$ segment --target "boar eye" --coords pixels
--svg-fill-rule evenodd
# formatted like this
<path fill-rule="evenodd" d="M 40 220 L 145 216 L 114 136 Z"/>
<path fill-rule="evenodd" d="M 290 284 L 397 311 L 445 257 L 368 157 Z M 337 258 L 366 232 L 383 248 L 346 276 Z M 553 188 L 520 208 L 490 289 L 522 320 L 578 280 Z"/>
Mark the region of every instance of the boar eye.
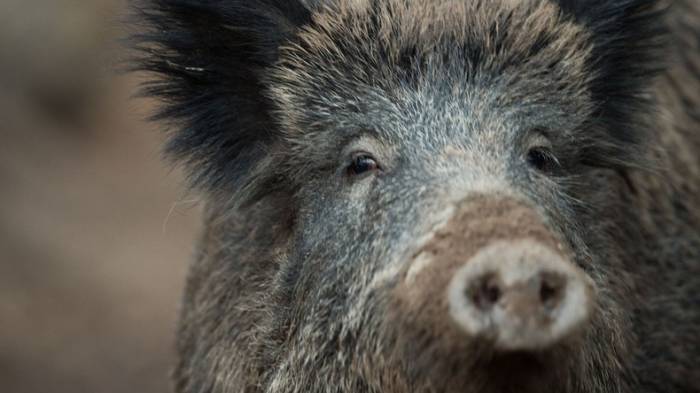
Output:
<path fill-rule="evenodd" d="M 348 169 L 349 175 L 355 176 L 365 174 L 379 169 L 377 162 L 372 156 L 367 153 L 358 153 L 353 156 L 352 161 Z"/>
<path fill-rule="evenodd" d="M 527 156 L 527 162 L 534 168 L 540 171 L 545 172 L 549 172 L 556 168 L 560 164 L 556 158 L 547 148 L 543 147 L 536 147 L 529 150 Z"/>

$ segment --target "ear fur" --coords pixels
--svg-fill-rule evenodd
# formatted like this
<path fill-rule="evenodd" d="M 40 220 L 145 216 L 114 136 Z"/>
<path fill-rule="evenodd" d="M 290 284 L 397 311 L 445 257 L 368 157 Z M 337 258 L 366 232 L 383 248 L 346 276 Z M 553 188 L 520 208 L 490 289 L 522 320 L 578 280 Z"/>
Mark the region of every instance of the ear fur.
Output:
<path fill-rule="evenodd" d="M 311 20 L 310 11 L 297 0 L 136 0 L 133 7 L 142 30 L 133 36 L 131 41 L 138 54 L 132 69 L 154 74 L 156 78 L 144 84 L 143 93 L 161 100 L 163 104 L 154 118 L 170 122 L 174 127 L 165 149 L 168 156 L 187 165 L 194 185 L 213 191 L 233 191 L 250 190 L 256 175 L 262 172 L 261 167 L 270 163 L 269 152 L 279 134 L 277 127 L 272 118 L 273 104 L 266 96 L 263 80 L 266 69 L 276 62 L 280 46 L 293 39 L 297 30 Z"/>
<path fill-rule="evenodd" d="M 590 69 L 592 77 L 590 81 L 592 96 L 598 107 L 596 118 L 600 126 L 607 129 L 611 150 L 595 152 L 589 161 L 615 165 L 610 159 L 634 166 L 635 159 L 629 155 L 641 154 L 638 148 L 649 138 L 643 130 L 651 128 L 640 123 L 638 113 L 648 113 L 654 109 L 650 92 L 654 79 L 666 66 L 665 46 L 667 37 L 666 26 L 664 22 L 665 2 L 657 0 L 554 0 L 560 5 L 561 9 L 590 31 L 593 39 Z"/>

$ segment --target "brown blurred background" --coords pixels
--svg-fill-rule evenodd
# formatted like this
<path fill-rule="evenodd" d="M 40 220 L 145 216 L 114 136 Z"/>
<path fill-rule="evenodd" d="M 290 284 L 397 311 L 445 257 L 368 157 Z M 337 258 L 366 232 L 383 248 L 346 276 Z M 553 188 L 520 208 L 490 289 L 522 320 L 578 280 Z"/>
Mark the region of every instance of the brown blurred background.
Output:
<path fill-rule="evenodd" d="M 125 57 L 116 39 L 124 34 L 119 22 L 124 16 L 124 0 L 0 0 L 0 389 L 3 393 L 122 392 L 168 392 L 172 362 L 173 335 L 181 289 L 198 222 L 197 204 L 184 191 L 180 174 L 161 163 L 159 148 L 162 136 L 156 125 L 143 121 L 153 103 L 129 98 L 137 84 L 133 75 L 117 75 L 113 66 Z"/>

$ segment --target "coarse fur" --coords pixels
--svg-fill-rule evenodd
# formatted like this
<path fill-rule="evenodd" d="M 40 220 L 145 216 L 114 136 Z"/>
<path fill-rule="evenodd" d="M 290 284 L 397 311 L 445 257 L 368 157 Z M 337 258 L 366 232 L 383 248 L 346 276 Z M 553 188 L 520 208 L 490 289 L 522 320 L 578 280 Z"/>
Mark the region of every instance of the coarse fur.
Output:
<path fill-rule="evenodd" d="M 141 54 L 134 67 L 157 75 L 144 91 L 164 101 L 159 117 L 174 126 L 166 152 L 189 167 L 193 182 L 206 196 L 206 226 L 188 280 L 178 338 L 179 360 L 175 375 L 177 392 L 317 393 L 498 392 L 663 393 L 700 391 L 700 168 L 700 4 L 693 0 L 316 0 L 143 0 L 133 5 L 145 27 L 134 39 Z M 540 353 L 502 357 L 480 343 L 450 341 L 443 322 L 426 326 L 420 313 L 401 313 L 396 300 L 416 247 L 458 203 L 475 195 L 516 199 L 530 206 L 573 254 L 572 258 L 592 279 L 598 290 L 594 318 L 579 339 Z M 352 177 L 347 174 L 353 152 L 371 153 L 382 167 L 373 174 Z M 546 146 L 545 170 L 534 170 L 525 158 L 531 146 Z M 497 205 L 479 212 L 485 217 L 496 216 L 509 206 Z"/>

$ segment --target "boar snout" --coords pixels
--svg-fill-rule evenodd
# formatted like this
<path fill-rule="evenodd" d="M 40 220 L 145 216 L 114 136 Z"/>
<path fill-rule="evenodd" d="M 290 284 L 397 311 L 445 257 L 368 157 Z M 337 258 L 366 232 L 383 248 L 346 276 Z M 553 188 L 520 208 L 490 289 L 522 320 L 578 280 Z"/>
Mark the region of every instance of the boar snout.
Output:
<path fill-rule="evenodd" d="M 394 294 L 398 301 L 396 318 L 404 326 L 402 335 L 415 335 L 417 341 L 429 337 L 431 347 L 452 353 L 462 351 L 473 353 L 474 349 L 498 352 L 519 353 L 525 352 L 538 353 L 576 342 L 588 325 L 595 302 L 595 287 L 593 281 L 574 261 L 572 252 L 533 206 L 511 197 L 481 195 L 464 201 L 451 211 L 450 217 L 429 234 L 418 250 L 414 251 Z"/>
<path fill-rule="evenodd" d="M 545 348 L 578 331 L 588 321 L 591 299 L 591 287 L 587 278 L 582 272 L 556 252 L 536 241 L 530 240 L 498 241 L 480 250 L 459 269 L 448 286 L 448 299 L 451 318 L 471 336 L 488 338 L 494 342 L 497 350 L 535 350 Z"/>

